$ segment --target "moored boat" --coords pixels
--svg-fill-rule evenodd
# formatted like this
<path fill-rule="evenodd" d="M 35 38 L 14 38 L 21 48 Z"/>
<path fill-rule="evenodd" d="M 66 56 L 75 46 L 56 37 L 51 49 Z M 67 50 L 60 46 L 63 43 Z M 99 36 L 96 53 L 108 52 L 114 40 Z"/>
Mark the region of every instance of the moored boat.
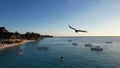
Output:
<path fill-rule="evenodd" d="M 68 40 L 68 42 L 72 42 L 72 40 Z"/>
<path fill-rule="evenodd" d="M 105 42 L 108 43 L 114 43 L 112 42 Z"/>
<path fill-rule="evenodd" d="M 90 43 L 86 43 L 88 44 L 85 44 L 85 46 L 94 46 Z"/>
<path fill-rule="evenodd" d="M 95 46 L 91 48 L 91 50 L 100 51 L 104 51 L 102 50 L 104 49 L 99 46 Z"/>
<path fill-rule="evenodd" d="M 75 42 L 73 43 L 71 44 L 73 45 L 79 45 Z"/>

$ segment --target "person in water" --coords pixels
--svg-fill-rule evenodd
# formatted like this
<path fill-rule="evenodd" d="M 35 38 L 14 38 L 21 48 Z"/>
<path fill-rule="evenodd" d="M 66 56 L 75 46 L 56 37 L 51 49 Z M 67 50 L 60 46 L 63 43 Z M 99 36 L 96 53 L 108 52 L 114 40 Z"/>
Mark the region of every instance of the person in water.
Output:
<path fill-rule="evenodd" d="M 62 62 L 64 59 L 64 57 L 62 56 L 60 58 Z"/>
<path fill-rule="evenodd" d="M 20 56 L 22 53 L 23 55 L 23 52 L 21 48 L 19 51 Z"/>

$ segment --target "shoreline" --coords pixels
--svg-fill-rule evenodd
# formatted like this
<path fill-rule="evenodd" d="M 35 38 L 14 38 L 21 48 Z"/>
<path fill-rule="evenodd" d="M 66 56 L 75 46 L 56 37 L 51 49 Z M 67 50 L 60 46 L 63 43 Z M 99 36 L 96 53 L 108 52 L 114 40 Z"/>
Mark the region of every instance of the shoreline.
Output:
<path fill-rule="evenodd" d="M 4 44 L 4 46 L 2 47 L 0 47 L 0 50 L 11 47 L 16 46 L 18 46 L 26 43 L 33 42 L 36 40 L 25 40 L 19 43 L 9 44 Z M 1 44 L 0 43 L 0 45 L 1 45 Z"/>

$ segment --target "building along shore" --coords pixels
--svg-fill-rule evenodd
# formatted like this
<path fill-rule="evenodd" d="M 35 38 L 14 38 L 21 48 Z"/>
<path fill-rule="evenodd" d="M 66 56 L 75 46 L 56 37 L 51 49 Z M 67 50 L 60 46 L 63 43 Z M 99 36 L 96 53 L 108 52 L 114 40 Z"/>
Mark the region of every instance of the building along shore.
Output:
<path fill-rule="evenodd" d="M 9 47 L 14 46 L 21 45 L 25 43 L 31 42 L 41 39 L 49 37 L 53 37 L 49 35 L 40 35 L 39 33 L 29 32 L 24 33 L 26 34 L 21 34 L 16 31 L 17 32 L 10 32 L 4 27 L 0 27 L 0 49 L 8 48 Z"/>
<path fill-rule="evenodd" d="M 21 45 L 27 43 L 34 42 L 36 40 L 25 40 L 19 43 L 7 44 L 2 45 L 4 44 L 0 44 L 0 50 L 11 47 Z"/>

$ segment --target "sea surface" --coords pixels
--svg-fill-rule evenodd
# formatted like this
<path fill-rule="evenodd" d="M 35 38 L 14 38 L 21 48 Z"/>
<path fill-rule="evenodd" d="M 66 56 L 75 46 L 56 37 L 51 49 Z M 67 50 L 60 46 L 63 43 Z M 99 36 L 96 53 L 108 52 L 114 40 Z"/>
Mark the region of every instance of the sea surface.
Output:
<path fill-rule="evenodd" d="M 53 38 L 46 38 L 42 40 L 40 40 L 33 42 L 24 44 L 20 46 L 11 47 L 3 50 L 0 50 L 0 68 L 120 68 L 120 37 L 55 37 Z M 103 51 L 93 51 L 89 48 L 92 48 L 90 47 L 85 46 L 86 43 L 90 43 L 94 45 L 92 46 L 99 46 L 103 48 Z M 39 47 L 49 47 L 47 51 L 47 49 L 43 50 L 39 49 Z M 64 58 L 63 62 L 62 60 L 61 62 L 60 58 L 62 55 Z M 75 41 L 78 45 L 72 45 Z M 105 43 L 107 42 L 114 42 L 112 43 Z M 20 50 L 22 50 L 22 52 L 20 55 Z M 72 42 L 71 42 L 67 40 L 72 40 Z"/>

